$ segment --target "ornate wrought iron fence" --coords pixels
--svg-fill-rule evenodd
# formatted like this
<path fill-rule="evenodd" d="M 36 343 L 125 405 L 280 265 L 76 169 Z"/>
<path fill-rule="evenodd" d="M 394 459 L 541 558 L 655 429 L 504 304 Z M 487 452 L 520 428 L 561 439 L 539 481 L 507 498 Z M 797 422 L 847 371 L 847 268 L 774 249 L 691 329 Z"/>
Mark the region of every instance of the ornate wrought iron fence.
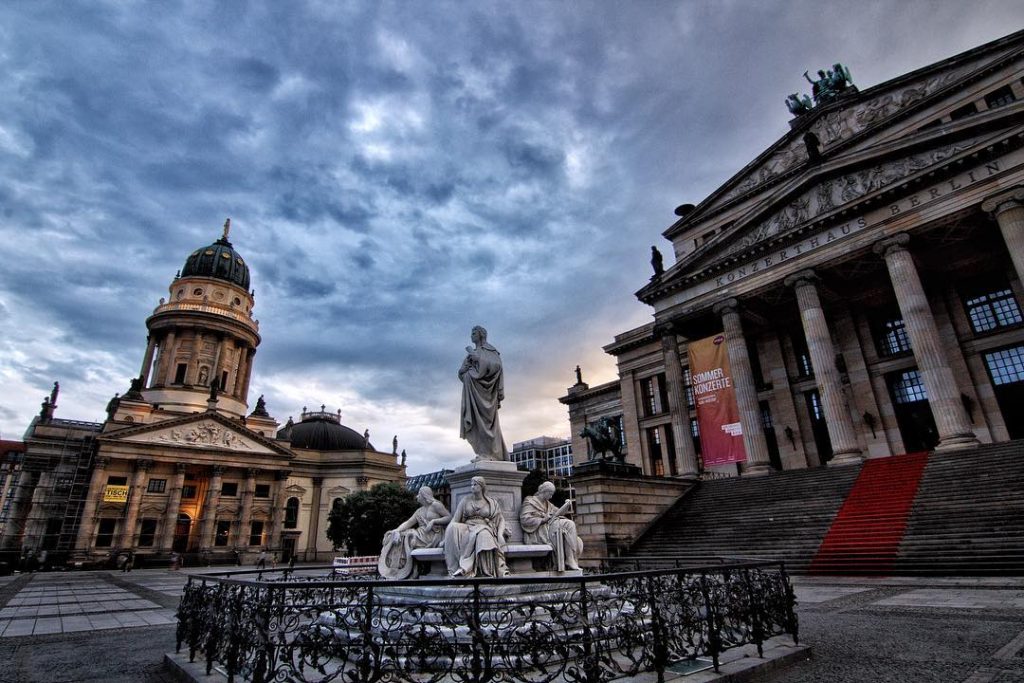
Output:
<path fill-rule="evenodd" d="M 191 662 L 202 653 L 208 674 L 216 666 L 232 681 L 239 678 L 255 681 L 436 682 L 483 683 L 490 681 L 536 683 L 560 681 L 596 683 L 655 670 L 661 682 L 668 664 L 709 655 L 718 669 L 720 653 L 729 648 L 754 642 L 760 651 L 766 639 L 784 633 L 799 638 L 792 587 L 781 563 L 749 562 L 723 565 L 606 573 L 566 578 L 523 578 L 386 582 L 358 580 L 331 581 L 313 575 L 276 580 L 233 573 L 190 577 L 178 610 L 177 649 L 187 647 Z"/>

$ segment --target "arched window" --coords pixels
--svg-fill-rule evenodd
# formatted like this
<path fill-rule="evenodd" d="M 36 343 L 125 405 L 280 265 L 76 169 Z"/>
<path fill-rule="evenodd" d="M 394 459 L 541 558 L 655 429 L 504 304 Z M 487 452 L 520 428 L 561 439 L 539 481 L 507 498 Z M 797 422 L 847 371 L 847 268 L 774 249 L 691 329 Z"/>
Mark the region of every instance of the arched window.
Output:
<path fill-rule="evenodd" d="M 285 513 L 284 528 L 289 529 L 294 529 L 297 527 L 300 501 L 298 497 L 292 497 L 287 500 L 285 508 Z"/>

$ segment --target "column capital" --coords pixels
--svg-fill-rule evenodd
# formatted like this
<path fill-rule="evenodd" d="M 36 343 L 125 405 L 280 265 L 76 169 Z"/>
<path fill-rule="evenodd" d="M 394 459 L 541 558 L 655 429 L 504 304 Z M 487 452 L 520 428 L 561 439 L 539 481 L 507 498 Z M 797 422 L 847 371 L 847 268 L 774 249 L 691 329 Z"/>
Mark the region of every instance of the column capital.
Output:
<path fill-rule="evenodd" d="M 725 315 L 731 313 L 738 314 L 739 308 L 739 301 L 735 298 L 729 298 L 714 304 L 712 311 L 717 315 Z"/>
<path fill-rule="evenodd" d="M 248 468 L 245 470 L 246 474 L 246 478 L 251 480 L 256 478 L 259 471 L 257 468 Z"/>
<path fill-rule="evenodd" d="M 312 480 L 312 484 L 315 486 L 322 486 L 324 479 L 325 478 L 321 476 L 319 477 L 313 477 Z"/>
<path fill-rule="evenodd" d="M 212 467 L 212 472 L 214 476 L 222 476 L 228 467 L 219 464 Z"/>
<path fill-rule="evenodd" d="M 984 200 L 981 205 L 982 211 L 992 214 L 996 216 L 1004 211 L 1014 208 L 1024 206 L 1024 185 L 1019 185 L 1012 188 L 994 194 Z"/>
<path fill-rule="evenodd" d="M 106 456 L 97 456 L 94 461 L 94 467 L 97 469 L 104 469 L 111 463 L 111 458 Z"/>
<path fill-rule="evenodd" d="M 187 468 L 187 463 L 175 463 L 175 473 L 180 475 L 185 473 Z"/>
<path fill-rule="evenodd" d="M 815 285 L 820 279 L 813 269 L 805 269 L 789 276 L 784 279 L 784 286 L 796 288 L 807 285 Z"/>
<path fill-rule="evenodd" d="M 874 244 L 873 249 L 874 252 L 884 257 L 891 253 L 898 251 L 906 251 L 910 240 L 910 235 L 904 232 L 878 241 Z"/>
<path fill-rule="evenodd" d="M 281 470 L 275 472 L 275 480 L 279 481 L 283 481 L 287 480 L 291 473 L 291 470 Z"/>
<path fill-rule="evenodd" d="M 136 461 L 136 471 L 146 471 L 150 469 L 153 464 L 153 460 L 149 459 L 141 459 Z"/>

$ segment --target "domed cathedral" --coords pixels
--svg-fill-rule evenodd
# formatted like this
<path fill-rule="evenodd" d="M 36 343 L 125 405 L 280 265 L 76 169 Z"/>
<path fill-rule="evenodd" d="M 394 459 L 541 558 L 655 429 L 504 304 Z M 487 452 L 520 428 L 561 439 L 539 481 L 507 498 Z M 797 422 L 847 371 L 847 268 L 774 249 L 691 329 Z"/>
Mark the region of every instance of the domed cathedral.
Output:
<path fill-rule="evenodd" d="M 259 343 L 258 322 L 253 317 L 254 296 L 249 289 L 250 277 L 248 265 L 228 240 L 231 222 L 227 219 L 222 237 L 212 244 L 194 251 L 170 286 L 168 299 L 160 303 L 146 322 L 149 336 L 139 382 L 145 400 L 173 411 L 191 412 L 204 409 L 211 387 L 217 386 L 218 409 L 233 417 L 244 416 L 253 358 Z"/>
<path fill-rule="evenodd" d="M 98 563 L 130 550 L 142 561 L 182 554 L 191 562 L 247 561 L 266 548 L 280 559 L 327 560 L 334 552 L 326 536 L 327 516 L 336 499 L 382 482 L 405 482 L 405 469 L 396 452 L 376 452 L 368 438 L 341 424 L 341 413 L 303 411 L 300 422 L 288 421 L 284 428 L 268 411 L 262 395 L 248 412 L 248 393 L 255 352 L 260 342 L 248 265 L 229 240 L 230 219 L 219 240 L 192 252 L 147 321 L 148 338 L 139 376 L 132 380 L 128 392 L 109 401 L 106 420 L 94 423 L 56 418 L 57 386 L 27 431 L 25 460 L 10 518 L 0 542 L 5 549 L 47 550 L 54 562 Z"/>

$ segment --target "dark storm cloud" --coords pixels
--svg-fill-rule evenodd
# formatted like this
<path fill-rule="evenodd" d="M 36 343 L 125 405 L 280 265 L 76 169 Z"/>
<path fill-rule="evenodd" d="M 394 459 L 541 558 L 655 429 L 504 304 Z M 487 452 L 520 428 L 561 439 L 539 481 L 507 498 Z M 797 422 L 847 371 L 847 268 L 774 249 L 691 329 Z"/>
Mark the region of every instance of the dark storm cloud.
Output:
<path fill-rule="evenodd" d="M 673 219 L 673 206 L 702 199 L 787 130 L 786 94 L 806 88 L 800 74 L 840 60 L 851 65 L 856 83 L 865 87 L 996 37 L 1022 24 L 1024 9 L 1010 2 L 880 2 L 849 11 L 847 4 L 810 2 L 495 3 L 311 2 L 5 3 L 0 9 L 0 245 L 1 379 L 25 394 L 0 406 L 3 433 L 20 433 L 54 379 L 62 380 L 62 416 L 98 420 L 106 401 L 138 368 L 144 349 L 144 322 L 190 252 L 217 239 L 225 216 L 233 217 L 231 240 L 250 265 L 262 338 L 253 385 L 282 413 L 338 395 L 382 412 L 365 418 L 373 431 L 404 432 L 397 415 L 414 415 L 449 434 L 458 399 L 454 376 L 472 324 L 488 326 L 509 367 L 506 433 L 513 441 L 567 428 L 562 405 L 538 391 L 588 357 L 588 382 L 612 379 L 615 365 L 598 351 L 614 334 L 650 318 L 631 294 L 646 281 L 648 250 Z M 418 449 L 456 458 L 451 446 L 421 442 Z M 549 413 L 543 425 L 522 416 Z"/>

